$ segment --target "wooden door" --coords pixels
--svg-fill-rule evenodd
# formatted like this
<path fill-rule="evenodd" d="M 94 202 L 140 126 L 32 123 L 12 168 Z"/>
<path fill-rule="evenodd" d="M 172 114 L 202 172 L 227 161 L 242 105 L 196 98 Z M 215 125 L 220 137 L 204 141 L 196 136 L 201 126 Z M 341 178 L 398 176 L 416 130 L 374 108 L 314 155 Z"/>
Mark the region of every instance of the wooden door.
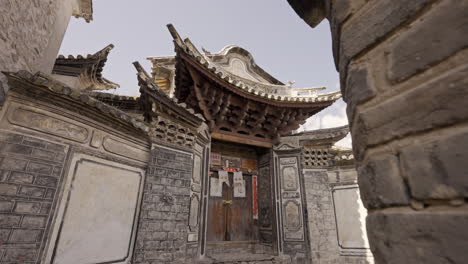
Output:
<path fill-rule="evenodd" d="M 208 220 L 207 241 L 247 241 L 254 240 L 256 237 L 252 212 L 252 179 L 251 175 L 242 175 L 245 181 L 246 197 L 234 197 L 234 192 L 233 173 L 229 173 L 229 187 L 227 184 L 223 184 L 222 189 L 222 197 L 214 197 L 210 195 L 209 204 Z M 217 171 L 212 173 L 211 177 L 218 177 Z"/>

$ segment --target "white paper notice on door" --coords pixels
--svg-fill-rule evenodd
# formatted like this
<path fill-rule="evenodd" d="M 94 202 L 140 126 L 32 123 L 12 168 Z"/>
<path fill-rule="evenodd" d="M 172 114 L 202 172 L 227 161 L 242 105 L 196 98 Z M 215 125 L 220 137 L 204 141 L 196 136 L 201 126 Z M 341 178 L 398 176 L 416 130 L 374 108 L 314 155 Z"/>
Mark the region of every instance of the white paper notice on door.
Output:
<path fill-rule="evenodd" d="M 210 196 L 215 197 L 221 197 L 222 195 L 222 186 L 218 178 L 211 177 L 210 180 Z"/>
<path fill-rule="evenodd" d="M 246 191 L 245 184 L 245 180 L 243 179 L 242 172 L 234 172 L 233 180 L 234 184 L 234 197 L 246 197 Z"/>
<path fill-rule="evenodd" d="M 225 183 L 226 183 L 227 186 L 230 186 L 229 182 L 228 171 L 220 170 L 219 172 L 218 170 L 219 180 L 219 184 L 221 187 L 222 189 L 222 184 Z"/>

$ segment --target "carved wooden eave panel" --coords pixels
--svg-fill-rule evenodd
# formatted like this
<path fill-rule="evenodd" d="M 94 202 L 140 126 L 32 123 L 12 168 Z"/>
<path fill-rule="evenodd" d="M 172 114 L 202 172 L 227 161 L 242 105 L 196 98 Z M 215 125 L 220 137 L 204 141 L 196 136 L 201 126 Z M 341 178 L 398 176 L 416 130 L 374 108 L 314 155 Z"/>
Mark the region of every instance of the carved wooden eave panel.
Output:
<path fill-rule="evenodd" d="M 306 119 L 332 104 L 336 100 L 342 96 L 339 92 L 319 95 L 315 97 L 306 98 L 282 96 L 272 91 L 260 90 L 256 87 L 250 87 L 249 83 L 213 65 L 209 58 L 201 54 L 188 39 L 182 40 L 173 27 L 169 25 L 169 29 L 173 37 L 176 48 L 176 84 L 175 97 L 181 102 L 185 102 L 188 106 L 204 116 L 207 121 L 213 138 L 261 146 L 270 146 L 279 142 L 279 137 L 287 135 L 304 123 Z M 267 85 L 271 88 L 279 85 Z"/>
<path fill-rule="evenodd" d="M 85 19 L 85 21 L 89 23 L 89 22 L 93 20 L 93 4 L 92 0 L 77 0 L 78 5 L 77 9 L 73 10 L 73 16 L 77 17 L 75 18 L 81 17 Z"/>
<path fill-rule="evenodd" d="M 120 85 L 112 82 L 102 76 L 102 72 L 110 52 L 115 46 L 111 44 L 94 54 L 87 55 L 86 57 L 79 55 L 75 57 L 71 55 L 67 57 L 61 55 L 56 59 L 53 71 L 54 74 L 76 77 L 80 79 L 80 88 L 83 90 L 106 90 L 118 88 Z"/>
<path fill-rule="evenodd" d="M 118 109 L 96 99 L 84 92 L 67 86 L 62 83 L 55 80 L 51 77 L 41 73 L 32 74 L 25 71 L 21 71 L 17 73 L 3 72 L 7 77 L 12 92 L 29 97 L 37 101 L 42 101 L 48 103 L 52 103 L 56 106 L 75 112 L 93 119 L 104 124 L 104 123 L 124 132 L 145 137 L 149 131 L 149 127 L 144 123 L 132 117 L 126 113 Z"/>
<path fill-rule="evenodd" d="M 174 85 L 175 65 L 175 56 L 167 56 L 165 57 L 148 57 L 147 59 L 151 61 L 152 65 L 152 77 L 157 86 L 167 93 L 167 95 L 171 93 Z"/>

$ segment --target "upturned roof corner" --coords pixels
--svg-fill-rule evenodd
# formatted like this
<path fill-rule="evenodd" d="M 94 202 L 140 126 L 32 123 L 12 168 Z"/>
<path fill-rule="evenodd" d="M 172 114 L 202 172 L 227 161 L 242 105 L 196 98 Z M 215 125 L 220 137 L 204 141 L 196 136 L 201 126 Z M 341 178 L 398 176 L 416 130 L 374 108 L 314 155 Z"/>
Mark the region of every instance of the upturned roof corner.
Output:
<path fill-rule="evenodd" d="M 77 0 L 78 8 L 77 10 L 73 10 L 73 14 L 71 14 L 77 18 L 81 17 L 85 19 L 85 21 L 89 23 L 90 22 L 93 20 L 93 0 Z"/>
<path fill-rule="evenodd" d="M 76 77 L 80 79 L 80 86 L 82 90 L 106 90 L 118 88 L 121 86 L 107 79 L 102 76 L 103 69 L 107 61 L 110 51 L 114 48 L 114 44 L 110 44 L 94 54 L 89 54 L 85 57 L 82 55 L 77 55 L 76 57 L 72 55 L 67 56 L 59 55 L 55 62 L 53 70 L 54 74 Z"/>

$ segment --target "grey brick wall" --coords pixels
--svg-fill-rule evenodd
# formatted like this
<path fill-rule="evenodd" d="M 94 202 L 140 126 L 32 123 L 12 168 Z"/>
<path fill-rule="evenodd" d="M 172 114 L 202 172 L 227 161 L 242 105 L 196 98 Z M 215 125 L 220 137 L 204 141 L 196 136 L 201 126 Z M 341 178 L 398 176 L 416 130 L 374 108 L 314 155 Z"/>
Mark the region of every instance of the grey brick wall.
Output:
<path fill-rule="evenodd" d="M 56 197 L 57 189 L 62 177 L 62 172 L 68 148 L 65 146 L 18 134 L 0 132 L 0 257 L 0 263 L 39 263 L 39 259 L 42 253 L 45 241 L 50 228 L 50 221 L 53 214 L 51 209 Z"/>
<path fill-rule="evenodd" d="M 190 187 L 192 172 L 192 160 L 191 155 L 181 152 L 155 146 L 151 153 L 151 158 L 146 177 L 141 211 L 140 215 L 134 259 L 134 263 L 154 264 L 159 263 L 173 263 L 189 259 L 197 254 L 197 248 L 187 248 L 187 238 L 190 195 Z"/>

